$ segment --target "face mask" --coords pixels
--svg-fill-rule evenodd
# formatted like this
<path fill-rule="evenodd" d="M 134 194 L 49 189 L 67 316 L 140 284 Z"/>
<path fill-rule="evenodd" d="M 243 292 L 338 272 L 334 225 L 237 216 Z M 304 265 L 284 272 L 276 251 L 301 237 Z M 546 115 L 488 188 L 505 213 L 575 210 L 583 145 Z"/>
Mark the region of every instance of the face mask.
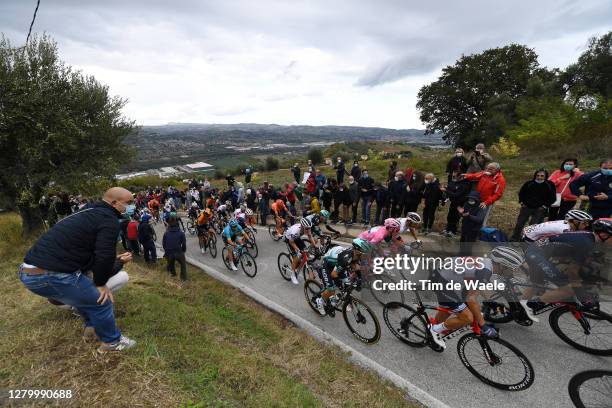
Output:
<path fill-rule="evenodd" d="M 535 182 L 539 184 L 544 183 L 545 180 L 543 179 L 536 179 Z"/>
<path fill-rule="evenodd" d="M 563 166 L 564 170 L 569 171 L 570 171 L 575 167 L 572 165 L 565 165 Z"/>
<path fill-rule="evenodd" d="M 487 171 L 485 171 L 484 174 L 488 176 L 491 176 L 493 174 L 491 172 Z"/>
<path fill-rule="evenodd" d="M 425 180 L 424 182 L 425 184 L 429 184 L 432 182 L 429 180 Z"/>
<path fill-rule="evenodd" d="M 471 199 L 467 201 L 468 204 L 472 206 L 476 204 L 476 201 Z"/>
<path fill-rule="evenodd" d="M 458 152 L 457 151 L 456 156 L 459 157 L 463 156 L 463 153 L 462 152 Z"/>
<path fill-rule="evenodd" d="M 601 169 L 602 174 L 606 176 L 612 176 L 612 169 Z"/>
<path fill-rule="evenodd" d="M 394 177 L 395 182 L 396 181 L 399 181 L 399 177 L 395 176 L 397 177 Z"/>
<path fill-rule="evenodd" d="M 352 184 L 354 183 L 354 180 L 350 180 L 349 183 Z"/>
<path fill-rule="evenodd" d="M 363 173 L 363 177 L 366 178 L 368 177 L 368 173 Z"/>

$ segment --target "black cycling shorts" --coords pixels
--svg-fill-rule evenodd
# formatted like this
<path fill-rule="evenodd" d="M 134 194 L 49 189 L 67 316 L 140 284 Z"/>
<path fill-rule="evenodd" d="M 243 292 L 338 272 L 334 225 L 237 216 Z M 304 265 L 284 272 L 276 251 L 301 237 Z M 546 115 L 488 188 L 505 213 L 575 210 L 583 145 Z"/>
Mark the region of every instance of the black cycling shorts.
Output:
<path fill-rule="evenodd" d="M 292 241 L 294 242 L 300 251 L 306 250 L 305 249 L 305 245 L 304 241 L 300 238 L 296 238 L 296 239 Z M 285 239 L 290 254 L 293 255 L 298 255 L 290 244 L 289 240 Z"/>

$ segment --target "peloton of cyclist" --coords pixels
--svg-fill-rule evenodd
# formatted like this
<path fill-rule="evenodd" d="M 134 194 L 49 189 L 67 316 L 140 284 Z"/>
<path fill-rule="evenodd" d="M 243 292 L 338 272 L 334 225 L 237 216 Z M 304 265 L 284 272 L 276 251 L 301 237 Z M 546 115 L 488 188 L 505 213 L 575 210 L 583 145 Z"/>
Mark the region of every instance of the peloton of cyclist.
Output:
<path fill-rule="evenodd" d="M 308 219 L 302 218 L 299 222 L 289 227 L 283 236 L 289 251 L 292 263 L 292 267 L 291 280 L 293 284 L 299 284 L 297 277 L 297 271 L 303 262 L 302 255 L 305 251 L 305 244 L 301 237 L 305 233 L 309 241 L 313 242 L 311 231 L 312 225 Z"/>
<path fill-rule="evenodd" d="M 234 258 L 233 249 L 238 246 L 242 244 L 243 235 L 243 231 L 236 220 L 230 220 L 228 224 L 222 232 L 222 238 L 225 245 L 227 249 L 227 260 L 230 265 L 232 270 L 236 271 L 237 269 L 234 263 Z"/>
<path fill-rule="evenodd" d="M 457 292 L 449 290 L 436 291 L 439 305 L 449 309 L 451 313 L 438 311 L 435 316 L 430 322 L 429 329 L 435 343 L 442 348 L 446 347 L 443 336 L 450 332 L 471 324 L 475 320 L 480 327 L 482 334 L 488 337 L 497 337 L 498 333 L 494 327 L 486 323 L 482 314 L 480 303 L 477 299 L 480 290 L 467 290 L 463 284 L 463 289 Z M 432 280 L 445 284 L 451 281 L 464 283 L 466 281 L 473 280 L 488 283 L 493 273 L 502 275 L 518 269 L 525 261 L 523 255 L 516 249 L 500 246 L 492 250 L 489 258 L 462 257 L 463 262 L 453 262 L 454 267 L 440 269 L 432 271 Z M 458 264 L 462 266 L 462 271 L 460 274 L 457 268 Z M 464 262 L 471 258 L 473 262 Z"/>
<path fill-rule="evenodd" d="M 587 230 L 566 232 L 539 240 L 529 245 L 526 250 L 526 255 L 530 278 L 532 284 L 541 286 L 546 280 L 556 285 L 557 289 L 547 290 L 538 297 L 530 299 L 534 292 L 533 288 L 528 288 L 524 293 L 520 303 L 529 318 L 536 322 L 540 321 L 534 315 L 549 303 L 574 297 L 577 289 L 582 287 L 581 281 L 588 277 L 583 275 L 590 269 L 588 259 L 592 256 L 597 244 L 612 243 L 609 239 L 612 235 L 612 220 L 606 219 L 598 219 L 591 224 L 592 232 Z M 568 260 L 569 264 L 562 271 L 550 260 L 554 258 Z"/>
<path fill-rule="evenodd" d="M 321 315 L 326 315 L 325 306 L 330 306 L 334 307 L 337 303 L 339 299 L 335 295 L 337 288 L 336 282 L 341 281 L 347 283 L 352 279 L 360 276 L 360 262 L 363 256 L 368 254 L 374 249 L 367 241 L 361 238 L 357 238 L 352 241 L 352 246 L 347 248 L 340 246 L 335 246 L 329 249 L 323 256 L 323 266 L 321 270 L 321 277 L 323 282 L 324 290 L 319 298 L 317 298 L 317 309 Z"/>
<path fill-rule="evenodd" d="M 566 213 L 564 220 L 560 220 L 550 221 L 538 224 L 531 225 L 524 228 L 522 234 L 522 240 L 526 242 L 532 242 L 569 231 L 577 231 L 589 229 L 588 228 L 593 219 L 591 215 L 584 211 L 580 210 L 571 210 Z"/>

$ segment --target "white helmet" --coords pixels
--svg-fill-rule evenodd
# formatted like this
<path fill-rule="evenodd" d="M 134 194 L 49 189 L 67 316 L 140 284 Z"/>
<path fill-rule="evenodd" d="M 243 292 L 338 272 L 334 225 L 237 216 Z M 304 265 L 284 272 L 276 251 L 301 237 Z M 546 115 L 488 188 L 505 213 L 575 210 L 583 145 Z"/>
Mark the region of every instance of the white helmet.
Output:
<path fill-rule="evenodd" d="M 248 216 L 252 216 L 254 214 L 252 210 L 249 208 L 247 208 L 245 212 L 246 215 Z"/>
<path fill-rule="evenodd" d="M 591 215 L 586 212 L 581 210 L 577 210 L 573 209 L 573 210 L 568 211 L 565 216 L 565 220 L 570 221 L 568 220 L 583 221 L 592 221 L 593 219 Z"/>
<path fill-rule="evenodd" d="M 416 224 L 420 224 L 422 221 L 421 217 L 418 213 L 414 212 L 411 212 L 407 213 L 406 217 L 409 222 Z"/>
<path fill-rule="evenodd" d="M 306 218 L 302 218 L 300 221 L 300 224 L 306 229 L 311 228 L 312 226 L 312 224 L 310 220 Z"/>
<path fill-rule="evenodd" d="M 525 260 L 521 252 L 513 248 L 504 246 L 500 246 L 493 248 L 490 254 L 491 260 L 512 269 L 518 269 L 525 261 Z"/>

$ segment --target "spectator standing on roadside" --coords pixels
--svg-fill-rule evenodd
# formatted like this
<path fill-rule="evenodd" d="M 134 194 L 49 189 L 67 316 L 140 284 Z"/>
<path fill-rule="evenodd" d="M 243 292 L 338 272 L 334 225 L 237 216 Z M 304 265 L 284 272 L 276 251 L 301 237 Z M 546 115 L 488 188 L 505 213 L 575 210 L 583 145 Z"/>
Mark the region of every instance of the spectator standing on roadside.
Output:
<path fill-rule="evenodd" d="M 389 205 L 391 217 L 400 217 L 402 213 L 404 192 L 406 188 L 406 183 L 404 179 L 404 173 L 400 171 L 397 171 L 394 176 L 394 178 L 389 184 L 388 192 L 389 196 Z"/>
<path fill-rule="evenodd" d="M 316 181 L 316 190 L 315 194 L 320 198 L 321 198 L 325 184 L 327 183 L 327 179 L 324 174 L 319 171 L 321 170 L 316 170 L 315 183 Z"/>
<path fill-rule="evenodd" d="M 435 219 L 435 213 L 443 198 L 443 194 L 438 180 L 433 173 L 427 173 L 424 178 L 424 183 L 422 196 L 424 204 L 423 213 L 423 232 L 426 234 L 430 232 Z"/>
<path fill-rule="evenodd" d="M 355 181 L 356 182 L 360 179 L 361 175 L 361 169 L 357 160 L 355 160 L 353 166 L 351 170 L 351 175 Z"/>
<path fill-rule="evenodd" d="M 374 225 L 380 225 L 382 221 L 389 217 L 389 196 L 387 188 L 379 182 L 374 183 L 374 198 L 376 202 L 376 209 L 375 216 Z"/>
<path fill-rule="evenodd" d="M 335 202 L 335 209 L 336 217 L 338 217 L 341 209 L 342 211 L 342 221 L 347 224 L 349 220 L 349 208 L 352 204 L 349 189 L 344 183 L 338 184 L 338 189 Z"/>
<path fill-rule="evenodd" d="M 301 177 L 301 170 L 298 164 L 299 163 L 295 163 L 293 167 L 290 169 L 293 175 L 296 182 L 299 183 L 301 182 L 300 175 Z"/>
<path fill-rule="evenodd" d="M 245 183 L 247 183 L 247 184 L 251 182 L 252 174 L 252 169 L 250 165 L 247 165 L 247 166 L 244 171 L 245 177 Z"/>
<path fill-rule="evenodd" d="M 332 184 L 337 184 L 336 180 L 332 179 L 330 179 L 329 183 L 325 184 L 323 190 L 323 192 L 321 198 L 324 210 L 331 211 L 332 203 L 332 192 L 333 188 Z"/>
<path fill-rule="evenodd" d="M 135 217 L 133 217 L 127 226 L 127 230 L 128 246 L 131 253 L 137 256 L 141 255 L 140 254 L 140 248 L 138 240 L 138 227 L 139 223 Z"/>
<path fill-rule="evenodd" d="M 457 232 L 457 225 L 461 217 L 456 208 L 462 206 L 465 201 L 465 199 L 470 190 L 470 184 L 468 181 L 460 179 L 460 172 L 457 170 L 453 170 L 451 174 L 451 178 L 444 190 L 444 192 L 449 201 L 449 209 L 447 217 L 447 223 L 446 228 L 443 232 L 444 235 L 448 237 L 453 237 Z"/>
<path fill-rule="evenodd" d="M 556 189 L 554 184 L 548 180 L 548 172 L 544 169 L 539 169 L 534 172 L 533 179 L 524 183 L 519 192 L 519 202 L 521 206 L 511 240 L 514 241 L 521 241 L 521 234 L 526 223 L 530 219 L 529 225 L 542 223 L 547 213 L 550 206 L 556 199 Z"/>
<path fill-rule="evenodd" d="M 133 196 L 128 190 L 118 187 L 113 187 L 104 193 L 102 200 L 79 212 L 59 222 L 40 237 L 27 253 L 20 268 L 20 278 L 25 287 L 37 295 L 74 307 L 85 322 L 84 337 L 88 332 L 95 334 L 103 344 L 97 349 L 99 353 L 125 350 L 134 346 L 136 342 L 122 335 L 116 325 L 113 309 L 113 294 L 106 284 L 114 272 L 113 268 L 116 258 L 116 246 L 119 229 L 118 219 L 126 213 L 127 208 L 133 201 Z M 88 277 L 88 271 L 92 271 L 92 278 Z"/>
<path fill-rule="evenodd" d="M 185 256 L 186 248 L 186 238 L 184 232 L 180 230 L 176 216 L 171 216 L 168 221 L 168 227 L 163 237 L 162 244 L 168 264 L 167 266 L 167 270 L 172 276 L 176 276 L 175 263 L 178 261 L 180 265 L 180 278 L 183 282 L 187 281 L 187 268 Z"/>
<path fill-rule="evenodd" d="M 465 174 L 464 178 L 469 181 L 477 182 L 475 190 L 479 192 L 481 201 L 480 205 L 485 211 L 485 217 L 482 226 L 486 226 L 494 204 L 502 197 L 506 186 L 506 182 L 501 170 L 499 163 L 491 162 L 486 167 L 484 171 L 471 174 Z"/>
<path fill-rule="evenodd" d="M 374 185 L 374 181 L 369 175 L 367 168 L 364 168 L 358 183 L 360 193 L 360 197 L 362 202 L 362 222 L 364 227 L 369 227 L 371 220 L 371 206 L 373 201 Z"/>
<path fill-rule="evenodd" d="M 472 191 L 467 196 L 464 204 L 456 209 L 462 218 L 461 235 L 460 242 L 464 242 L 469 243 L 474 242 L 478 239 L 485 217 L 485 209 L 481 206 L 480 195 L 479 191 Z"/>
<path fill-rule="evenodd" d="M 485 146 L 482 142 L 476 145 L 475 150 L 471 155 L 467 161 L 467 169 L 466 173 L 470 174 L 484 171 L 487 165 L 493 161 L 492 157 L 487 153 L 485 151 Z"/>
<path fill-rule="evenodd" d="M 581 176 L 584 173 L 578 169 L 578 160 L 574 158 L 570 158 L 564 160 L 561 164 L 560 168 L 556 170 L 550 175 L 549 180 L 555 185 L 556 191 L 556 201 L 550 206 L 549 213 L 549 221 L 562 220 L 568 211 L 572 209 L 576 204 L 577 198 L 571 191 L 569 187 L 571 182 L 572 182 Z"/>
<path fill-rule="evenodd" d="M 349 193 L 351 204 L 352 214 L 350 222 L 347 224 L 352 224 L 356 222 L 358 205 L 360 197 L 360 193 L 358 184 L 352 175 L 349 178 Z"/>
<path fill-rule="evenodd" d="M 464 155 L 464 152 L 462 148 L 456 148 L 455 151 L 455 155 L 451 158 L 447 164 L 446 171 L 449 181 L 451 180 L 451 176 L 453 171 L 457 171 L 460 175 L 467 172 L 467 161 Z"/>
<path fill-rule="evenodd" d="M 148 214 L 144 214 L 138 227 L 138 240 L 143 247 L 143 253 L 145 262 L 150 263 L 148 262 L 156 263 L 157 257 L 155 243 L 153 238 L 154 236 L 154 232 L 152 227 L 149 223 L 151 216 Z"/>
<path fill-rule="evenodd" d="M 338 156 L 336 166 L 335 164 L 334 168 L 336 171 L 336 179 L 338 184 L 344 183 L 343 182 L 345 173 L 346 173 L 345 165 L 343 160 L 340 156 L 339 158 Z"/>
<path fill-rule="evenodd" d="M 571 192 L 582 200 L 589 202 L 589 212 L 594 219 L 605 218 L 612 217 L 612 158 L 601 160 L 599 169 L 585 174 L 570 183 Z M 580 188 L 584 187 L 584 192 L 581 193 Z"/>
<path fill-rule="evenodd" d="M 226 177 L 225 178 L 227 182 L 228 187 L 232 187 L 234 185 L 235 179 L 230 173 L 227 173 Z"/>

